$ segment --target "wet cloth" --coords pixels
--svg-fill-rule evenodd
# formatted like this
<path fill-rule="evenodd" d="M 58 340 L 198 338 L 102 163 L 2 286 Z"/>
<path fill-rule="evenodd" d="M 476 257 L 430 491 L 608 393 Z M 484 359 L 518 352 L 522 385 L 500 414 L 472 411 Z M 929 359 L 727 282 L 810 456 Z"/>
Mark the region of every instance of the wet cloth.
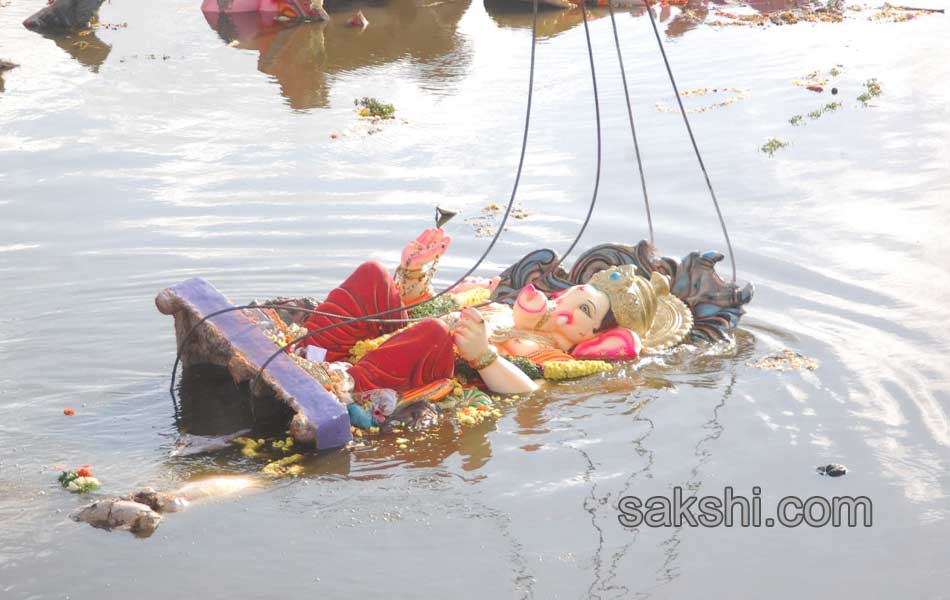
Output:
<path fill-rule="evenodd" d="M 440 379 L 453 377 L 454 371 L 454 348 L 451 334 L 447 326 L 437 319 L 428 319 L 395 335 L 377 348 L 367 353 L 349 372 L 357 392 L 385 388 L 401 391 L 412 389 Z M 332 291 L 316 310 L 352 318 L 394 309 L 402 307 L 399 292 L 390 274 L 377 262 L 371 261 L 362 264 L 337 288 Z M 402 324 L 362 321 L 345 325 L 308 337 L 302 344 L 315 345 L 327 349 L 327 361 L 342 361 L 348 358 L 350 349 L 357 341 L 374 338 L 398 329 Z M 309 331 L 340 321 L 332 317 L 313 315 L 304 324 Z M 406 310 L 400 310 L 384 318 L 406 318 Z"/>

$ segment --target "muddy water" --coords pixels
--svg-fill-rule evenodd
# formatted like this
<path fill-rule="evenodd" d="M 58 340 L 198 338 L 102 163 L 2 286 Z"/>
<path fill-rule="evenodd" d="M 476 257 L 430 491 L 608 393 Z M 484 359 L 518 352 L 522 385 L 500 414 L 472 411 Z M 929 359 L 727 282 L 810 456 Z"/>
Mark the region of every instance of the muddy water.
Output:
<path fill-rule="evenodd" d="M 668 50 L 682 89 L 730 88 L 687 100 L 697 110 L 747 90 L 743 100 L 691 116 L 732 232 L 740 278 L 755 282 L 756 294 L 734 347 L 662 357 L 603 382 L 562 385 L 507 407 L 497 423 L 458 433 L 444 428 L 402 450 L 389 440 L 357 452 L 308 457 L 308 474 L 243 498 L 174 515 L 147 541 L 76 525 L 65 517 L 81 501 L 56 487 L 54 465 L 92 464 L 109 494 L 144 485 L 169 488 L 207 473 L 254 473 L 261 465 L 232 453 L 188 459 L 167 457 L 176 429 L 166 384 L 175 349 L 171 321 L 153 308 L 154 293 L 189 276 L 204 275 L 232 299 L 324 293 L 367 257 L 393 265 L 404 242 L 429 223 L 436 202 L 464 210 L 448 227 L 455 241 L 439 275 L 445 283 L 461 273 L 486 244 L 464 220 L 510 193 L 523 117 L 530 34 L 526 14 L 461 2 L 365 7 L 371 26 L 361 33 L 338 23 L 256 33 L 246 24 L 213 30 L 192 1 L 107 3 L 101 20 L 126 27 L 58 41 L 29 33 L 18 24 L 41 3 L 15 0 L 0 8 L 0 57 L 22 64 L 5 75 L 0 105 L 0 583 L 3 598 L 98 598 L 184 596 L 267 598 L 301 593 L 473 598 L 772 597 L 945 597 L 947 566 L 950 371 L 947 367 L 950 93 L 945 16 L 900 23 L 872 22 L 859 13 L 843 24 L 716 28 L 666 15 Z M 587 207 L 595 169 L 594 113 L 583 32 L 574 13 L 548 13 L 542 21 L 535 108 L 520 201 L 529 218 L 512 222 L 482 272 L 490 275 L 538 246 L 567 248 Z M 679 118 L 656 108 L 673 102 L 645 15 L 619 15 L 660 249 L 669 256 L 724 246 Z M 767 512 L 784 495 L 866 495 L 874 501 L 872 528 L 621 528 L 616 517 L 619 497 L 669 494 L 675 485 L 700 495 L 748 494 L 759 485 Z M 646 228 L 608 18 L 591 22 L 603 113 L 604 159 L 600 198 L 582 246 L 643 238 Z M 839 66 L 840 109 L 794 127 L 787 122 L 833 100 L 791 84 L 811 71 Z M 762 372 L 748 363 L 785 346 L 818 360 L 816 371 Z M 399 119 L 377 128 L 353 117 L 353 98 L 374 95 L 395 103 Z M 879 79 L 885 93 L 865 108 L 856 98 L 869 78 Z M 819 477 L 813 468 L 832 461 L 849 466 L 846 478 Z M 771 136 L 791 143 L 770 157 L 758 149 Z"/>

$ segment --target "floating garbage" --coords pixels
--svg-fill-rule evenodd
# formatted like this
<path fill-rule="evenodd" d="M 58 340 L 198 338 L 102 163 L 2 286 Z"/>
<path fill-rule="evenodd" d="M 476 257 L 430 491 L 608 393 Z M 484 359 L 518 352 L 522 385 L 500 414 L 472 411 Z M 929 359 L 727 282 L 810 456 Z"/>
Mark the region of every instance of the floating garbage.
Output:
<path fill-rule="evenodd" d="M 771 156 L 777 151 L 788 146 L 789 144 L 788 142 L 774 138 L 770 138 L 766 143 L 761 146 L 760 151 L 767 154 Z"/>
<path fill-rule="evenodd" d="M 358 113 L 360 117 L 375 119 L 393 119 L 395 116 L 395 109 L 394 105 L 385 103 L 375 98 L 369 97 L 362 97 L 364 98 L 354 100 L 354 104 L 359 108 Z"/>
<path fill-rule="evenodd" d="M 782 371 L 793 370 L 816 370 L 820 364 L 814 359 L 788 349 L 782 351 L 770 354 L 761 358 L 753 363 L 748 363 L 753 367 L 761 369 Z"/>
<path fill-rule="evenodd" d="M 100 483 L 98 479 L 94 477 L 88 468 L 84 467 L 75 470 L 63 471 L 58 480 L 62 487 L 73 493 L 84 494 L 95 490 L 100 487 Z"/>
<path fill-rule="evenodd" d="M 361 10 L 352 17 L 346 23 L 351 27 L 358 27 L 361 29 L 365 29 L 370 23 Z"/>
<path fill-rule="evenodd" d="M 174 448 L 170 451 L 170 456 L 187 456 L 204 453 L 211 452 L 229 447 L 235 439 L 250 432 L 250 429 L 244 429 L 227 435 L 219 436 L 206 436 L 187 434 L 182 435 L 175 441 Z"/>
<path fill-rule="evenodd" d="M 832 477 L 839 477 L 845 475 L 848 471 L 847 467 L 841 464 L 832 463 L 827 465 L 817 467 L 816 470 L 820 475 L 826 475 Z"/>
<path fill-rule="evenodd" d="M 138 535 L 147 536 L 154 532 L 162 519 L 161 515 L 153 510 L 147 505 L 129 500 L 114 499 L 94 502 L 77 510 L 70 516 L 74 521 L 87 523 L 98 528 L 110 530 L 127 530 Z"/>
<path fill-rule="evenodd" d="M 876 97 L 881 95 L 882 91 L 880 83 L 874 78 L 868 80 L 864 83 L 865 91 L 856 98 L 866 107 L 868 107 L 871 100 Z"/>
<path fill-rule="evenodd" d="M 718 108 L 728 106 L 749 97 L 749 92 L 738 88 L 726 87 L 704 87 L 679 92 L 680 98 L 701 97 L 716 94 L 732 94 L 723 99 L 703 106 L 697 107 L 686 108 L 686 113 L 701 113 Z M 674 113 L 679 111 L 678 105 L 673 107 L 668 105 L 662 101 L 657 101 L 655 106 L 659 112 Z"/>

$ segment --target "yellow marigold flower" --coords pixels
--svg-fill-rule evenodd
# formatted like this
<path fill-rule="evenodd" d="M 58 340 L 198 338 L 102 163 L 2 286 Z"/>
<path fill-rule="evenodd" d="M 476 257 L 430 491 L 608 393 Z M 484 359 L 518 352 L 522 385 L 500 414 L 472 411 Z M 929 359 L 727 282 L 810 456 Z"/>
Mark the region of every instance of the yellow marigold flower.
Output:
<path fill-rule="evenodd" d="M 379 347 L 393 336 L 416 324 L 411 322 L 411 324 L 391 333 L 382 335 L 378 337 L 366 340 L 362 340 L 355 343 L 350 350 L 350 362 L 356 364 L 366 353 Z"/>
<path fill-rule="evenodd" d="M 483 303 L 489 300 L 490 296 L 490 292 L 489 288 L 479 287 L 455 294 L 451 294 L 461 309 L 462 308 Z"/>
<path fill-rule="evenodd" d="M 612 366 L 608 363 L 604 361 L 592 360 L 569 360 L 565 361 L 551 361 L 544 363 L 544 378 L 556 380 L 577 378 L 612 370 Z"/>

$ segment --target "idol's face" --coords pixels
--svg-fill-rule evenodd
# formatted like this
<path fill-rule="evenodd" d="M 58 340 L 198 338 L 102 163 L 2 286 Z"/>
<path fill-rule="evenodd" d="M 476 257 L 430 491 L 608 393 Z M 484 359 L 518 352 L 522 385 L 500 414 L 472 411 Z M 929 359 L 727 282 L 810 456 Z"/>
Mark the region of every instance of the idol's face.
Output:
<path fill-rule="evenodd" d="M 573 344 L 579 343 L 593 337 L 595 330 L 599 328 L 610 308 L 609 298 L 605 294 L 593 286 L 589 285 L 576 285 L 558 295 L 552 300 L 553 306 L 544 329 L 557 333 Z"/>

